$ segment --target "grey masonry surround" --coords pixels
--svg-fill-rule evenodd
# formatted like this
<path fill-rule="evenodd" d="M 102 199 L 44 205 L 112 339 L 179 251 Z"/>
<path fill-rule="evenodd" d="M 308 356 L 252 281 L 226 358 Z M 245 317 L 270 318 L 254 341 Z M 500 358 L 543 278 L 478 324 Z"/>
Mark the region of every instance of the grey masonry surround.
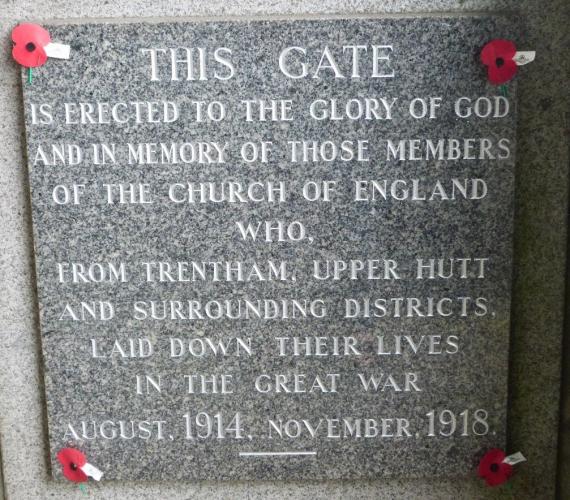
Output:
<path fill-rule="evenodd" d="M 570 6 L 566 0 L 307 1 L 127 0 L 113 2 L 18 0 L 2 5 L 0 102 L 0 500 L 100 498 L 105 499 L 375 499 L 570 498 L 570 413 L 566 381 L 567 247 L 569 153 Z M 53 57 L 30 71 L 12 58 L 11 30 L 20 23 L 36 23 L 48 30 L 53 42 L 70 46 L 70 59 Z M 514 80 L 492 86 L 479 55 L 484 44 L 496 38 L 513 40 L 517 51 L 536 51 L 535 61 L 518 67 Z M 477 473 L 478 461 L 493 447 L 525 455 L 506 485 L 489 487 Z M 79 449 L 104 475 L 79 487 L 67 478 L 80 473 L 75 463 L 63 467 L 61 449 Z M 515 64 L 498 56 L 497 67 Z"/>

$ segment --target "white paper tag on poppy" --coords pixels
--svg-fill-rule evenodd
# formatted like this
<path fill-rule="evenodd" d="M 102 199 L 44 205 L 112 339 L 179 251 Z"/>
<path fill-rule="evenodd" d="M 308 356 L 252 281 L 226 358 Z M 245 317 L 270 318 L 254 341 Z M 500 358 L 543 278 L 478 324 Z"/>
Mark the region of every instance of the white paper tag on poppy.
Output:
<path fill-rule="evenodd" d="M 535 60 L 536 55 L 536 51 L 517 51 L 514 56 L 513 59 L 515 63 L 519 66 L 521 66 L 527 64 Z"/>
<path fill-rule="evenodd" d="M 49 57 L 61 59 L 70 59 L 70 47 L 69 45 L 50 42 L 44 48 L 47 56 Z"/>
<path fill-rule="evenodd" d="M 510 465 L 514 465 L 518 463 L 526 461 L 526 459 L 522 454 L 521 452 L 517 452 L 506 457 L 502 462 Z"/>
<path fill-rule="evenodd" d="M 97 468 L 89 463 L 87 463 L 80 467 L 80 468 L 86 475 L 93 478 L 94 480 L 99 481 L 103 475 L 103 473 Z"/>

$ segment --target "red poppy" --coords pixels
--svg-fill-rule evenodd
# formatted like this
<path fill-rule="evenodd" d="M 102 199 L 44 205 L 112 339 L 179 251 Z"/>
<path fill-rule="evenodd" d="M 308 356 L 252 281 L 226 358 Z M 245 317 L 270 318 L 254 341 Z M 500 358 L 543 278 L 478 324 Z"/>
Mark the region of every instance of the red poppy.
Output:
<path fill-rule="evenodd" d="M 491 449 L 483 456 L 479 464 L 478 473 L 481 478 L 485 479 L 488 486 L 497 486 L 506 482 L 510 477 L 512 475 L 513 469 L 512 465 L 503 462 L 506 456 L 505 452 L 500 449 Z"/>
<path fill-rule="evenodd" d="M 481 62 L 488 67 L 488 78 L 490 82 L 495 85 L 501 85 L 511 80 L 515 75 L 517 71 L 517 65 L 513 59 L 516 53 L 516 47 L 514 43 L 508 40 L 500 39 L 495 39 L 485 45 L 480 53 Z"/>
<path fill-rule="evenodd" d="M 86 456 L 78 450 L 71 448 L 64 448 L 57 453 L 57 458 L 63 467 L 63 475 L 69 480 L 75 482 L 84 482 L 88 481 L 88 476 L 79 468 L 86 464 Z"/>
<path fill-rule="evenodd" d="M 14 44 L 12 51 L 13 58 L 20 64 L 25 67 L 29 68 L 41 66 L 46 62 L 48 57 L 44 49 L 45 46 L 50 43 L 51 39 L 49 32 L 37 24 L 24 23 L 17 26 L 12 30 L 12 40 Z"/>

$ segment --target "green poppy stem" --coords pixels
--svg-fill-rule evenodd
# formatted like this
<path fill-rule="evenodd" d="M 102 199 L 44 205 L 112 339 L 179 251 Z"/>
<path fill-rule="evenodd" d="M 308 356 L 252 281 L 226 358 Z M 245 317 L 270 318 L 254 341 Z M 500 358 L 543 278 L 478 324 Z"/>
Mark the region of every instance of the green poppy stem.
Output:
<path fill-rule="evenodd" d="M 79 486 L 79 488 L 84 494 L 88 494 L 87 490 L 85 486 L 85 484 L 81 483 Z"/>
<path fill-rule="evenodd" d="M 32 84 L 33 76 L 32 71 L 32 67 L 28 68 L 28 84 Z"/>
<path fill-rule="evenodd" d="M 506 484 L 506 489 L 508 492 L 510 498 L 514 500 L 515 498 L 514 494 L 513 485 L 510 480 Z"/>
<path fill-rule="evenodd" d="M 502 96 L 507 97 L 508 97 L 508 91 L 507 86 L 508 85 L 504 84 L 500 86 L 501 94 Z"/>

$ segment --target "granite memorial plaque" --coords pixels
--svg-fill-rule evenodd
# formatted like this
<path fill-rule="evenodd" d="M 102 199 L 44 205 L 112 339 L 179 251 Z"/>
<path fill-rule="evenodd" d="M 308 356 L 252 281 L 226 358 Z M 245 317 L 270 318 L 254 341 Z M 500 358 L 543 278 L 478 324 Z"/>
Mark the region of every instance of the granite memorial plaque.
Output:
<path fill-rule="evenodd" d="M 62 477 L 55 456 L 65 446 L 80 449 L 108 480 L 373 478 L 382 476 L 455 475 L 470 472 L 485 449 L 505 444 L 515 141 L 515 84 L 502 90 L 489 84 L 478 54 L 484 44 L 495 37 L 517 38 L 512 21 L 494 17 L 388 18 L 57 24 L 47 26 L 54 41 L 71 45 L 70 59 L 51 59 L 22 79 L 24 99 L 49 437 L 54 477 Z"/>

